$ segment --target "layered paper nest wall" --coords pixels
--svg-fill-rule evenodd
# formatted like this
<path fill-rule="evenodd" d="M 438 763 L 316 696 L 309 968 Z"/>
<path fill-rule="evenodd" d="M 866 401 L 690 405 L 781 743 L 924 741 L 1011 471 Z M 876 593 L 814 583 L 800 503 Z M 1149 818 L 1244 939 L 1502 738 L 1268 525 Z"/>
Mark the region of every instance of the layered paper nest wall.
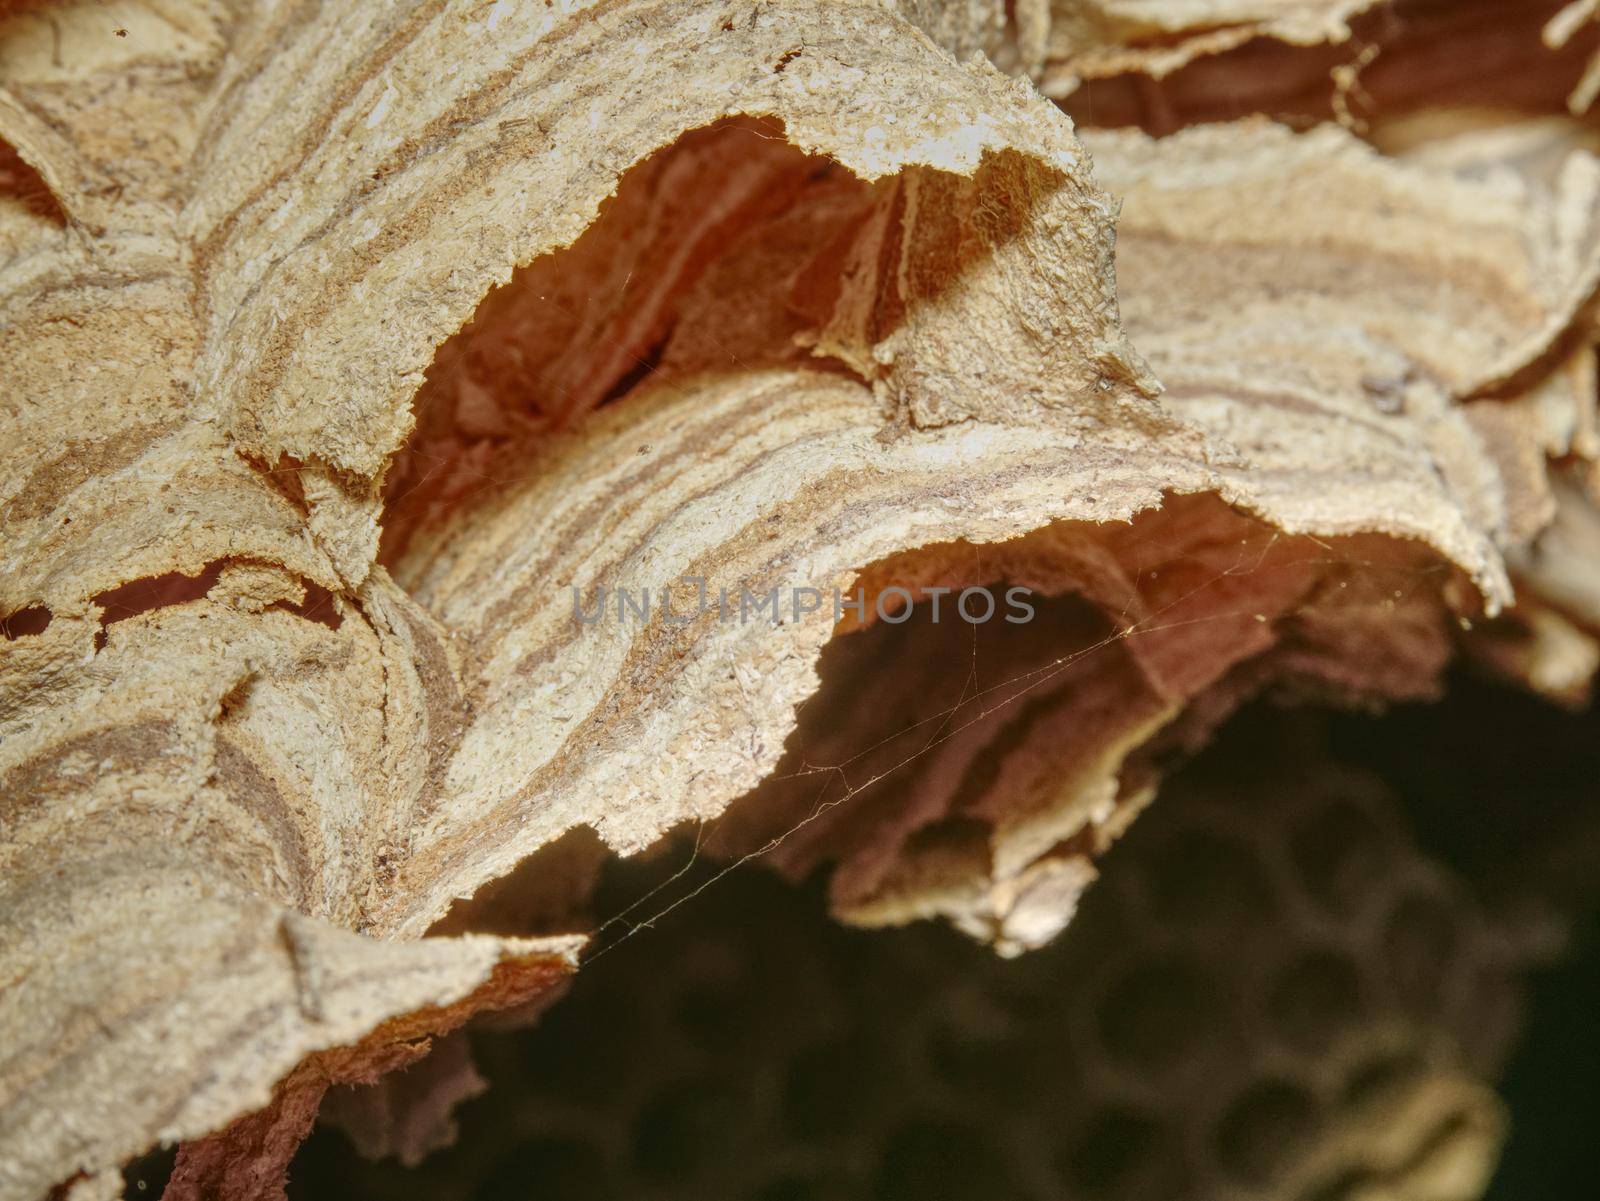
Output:
<path fill-rule="evenodd" d="M 0 5 L 0 616 L 0 1197 L 114 1195 L 121 1164 L 160 1144 L 182 1143 L 172 1196 L 271 1196 L 328 1083 L 381 1076 L 478 1011 L 539 1003 L 579 962 L 583 940 L 504 920 L 510 892 L 576 912 L 599 859 L 643 851 L 686 822 L 728 863 L 756 854 L 795 876 L 828 865 L 835 914 L 868 925 L 939 916 L 1014 955 L 1066 927 L 1099 855 L 1159 793 L 1162 777 L 1254 695 L 1366 705 L 1433 696 L 1458 655 L 1563 701 L 1582 696 L 1600 659 L 1594 294 L 1600 283 L 1600 165 L 1583 109 L 1594 5 L 1336 0 L 973 0 L 374 4 L 33 0 Z M 574 621 L 574 600 L 695 588 L 860 595 L 861 610 Z M 971 586 L 1031 588 L 1038 617 L 1014 626 L 925 621 L 930 597 Z"/>

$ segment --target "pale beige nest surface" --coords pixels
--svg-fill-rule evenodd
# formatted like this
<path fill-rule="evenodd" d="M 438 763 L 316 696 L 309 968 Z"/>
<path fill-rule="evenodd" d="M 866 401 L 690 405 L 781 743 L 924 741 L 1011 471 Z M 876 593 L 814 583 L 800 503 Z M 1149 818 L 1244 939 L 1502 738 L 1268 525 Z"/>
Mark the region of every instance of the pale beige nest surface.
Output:
<path fill-rule="evenodd" d="M 531 937 L 486 920 L 485 885 L 520 871 L 580 900 L 592 857 L 641 851 L 683 822 L 708 822 L 707 847 L 733 859 L 783 838 L 778 865 L 797 873 L 831 862 L 835 912 L 865 924 L 941 914 L 1010 954 L 1045 942 L 1065 925 L 1101 851 L 1157 792 L 1162 771 L 1259 692 L 1363 704 L 1430 695 L 1458 649 L 1559 698 L 1581 695 L 1599 659 L 1592 298 L 1600 278 L 1600 166 L 1577 119 L 1518 119 L 1576 82 L 1586 33 L 1546 49 L 1527 5 L 1383 6 L 1327 0 L 964 2 L 238 3 L 38 1 L 0 7 L 0 890 L 0 1198 L 114 1193 L 120 1164 L 158 1144 L 183 1143 L 173 1196 L 270 1196 L 328 1081 L 376 1076 L 477 1011 L 534 1002 L 577 965 L 582 937 Z M 1340 46 L 1378 71 L 1380 36 L 1428 70 L 1410 23 L 1512 50 L 1494 59 L 1507 108 L 1415 114 L 1428 88 L 1406 87 L 1368 140 L 1315 114 L 1347 114 L 1363 83 L 1304 59 Z M 1290 126 L 1256 114 L 1170 133 L 1079 129 L 1035 84 L 1082 112 L 1081 80 L 1181 72 L 1144 123 L 1177 128 L 1215 105 L 1216 64 L 1235 52 L 1282 96 L 1325 90 Z M 965 691 L 967 625 L 869 620 L 947 587 L 1028 587 L 1044 617 L 994 634 L 1002 682 Z M 869 621 L 829 605 L 737 621 L 711 610 L 574 620 L 577 597 L 694 589 L 858 594 Z"/>

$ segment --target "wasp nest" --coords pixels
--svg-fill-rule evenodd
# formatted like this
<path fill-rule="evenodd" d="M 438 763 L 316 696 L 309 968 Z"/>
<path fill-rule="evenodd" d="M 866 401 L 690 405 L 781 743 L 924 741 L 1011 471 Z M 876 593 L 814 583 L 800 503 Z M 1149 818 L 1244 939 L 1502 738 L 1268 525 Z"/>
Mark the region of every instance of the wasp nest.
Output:
<path fill-rule="evenodd" d="M 1570 704 L 1600 664 L 1593 295 L 1600 284 L 1600 165 L 1583 109 L 1594 6 L 1479 0 L 619 0 L 258 3 L 254 0 L 8 0 L 0 20 L 0 1198 L 110 1196 L 132 1157 L 181 1143 L 171 1197 L 271 1197 L 326 1088 L 406 1065 L 474 1014 L 543 1004 L 577 965 L 585 934 L 551 917 L 580 913 L 600 861 L 643 851 L 689 822 L 724 863 L 764 854 L 795 876 L 826 866 L 834 913 L 862 925 L 939 915 L 1011 955 L 1045 944 L 1068 924 L 1102 854 L 1236 707 L 1255 696 L 1369 706 L 1434 697 L 1457 654 Z"/>

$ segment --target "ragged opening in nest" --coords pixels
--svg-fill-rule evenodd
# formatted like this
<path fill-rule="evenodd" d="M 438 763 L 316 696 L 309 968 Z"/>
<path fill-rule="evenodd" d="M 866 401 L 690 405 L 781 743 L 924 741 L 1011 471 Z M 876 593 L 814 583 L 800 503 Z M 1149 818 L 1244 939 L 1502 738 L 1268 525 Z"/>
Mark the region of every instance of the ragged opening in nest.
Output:
<path fill-rule="evenodd" d="M 1198 123 L 1236 120 L 1242 113 L 1257 112 L 1300 128 L 1334 120 L 1360 131 L 1423 110 L 1485 106 L 1527 114 L 1562 110 L 1600 42 L 1600 28 L 1583 28 L 1559 48 L 1548 45 L 1542 35 L 1547 24 L 1564 6 L 1565 0 L 1500 0 L 1463 6 L 1455 0 L 1405 0 L 1377 5 L 1351 20 L 1350 39 L 1301 46 L 1263 35 L 1220 53 L 1201 55 L 1157 79 L 1133 66 L 1107 75 L 1093 70 L 1079 81 L 1079 69 L 1072 62 L 1046 64 L 1041 85 L 1081 126 L 1138 126 L 1159 137 Z"/>
<path fill-rule="evenodd" d="M 834 638 L 819 663 L 820 689 L 801 709 L 784 758 L 767 782 L 739 801 L 706 833 L 705 846 L 713 860 L 755 856 L 796 878 L 833 864 L 830 894 L 836 915 L 874 926 L 940 915 L 1009 954 L 1047 941 L 1071 918 L 1075 898 L 1095 875 L 1095 860 L 1135 820 L 1163 775 L 1193 753 L 1239 705 L 1260 692 L 1360 706 L 1432 696 L 1450 650 L 1440 589 L 1451 575 L 1422 551 L 1380 540 L 1288 538 L 1206 496 L 1178 497 L 1125 525 L 1060 525 L 997 547 L 940 547 L 882 563 L 865 573 L 869 594 L 900 580 L 921 597 L 907 614 Z M 955 606 L 964 586 L 982 578 L 993 596 L 1026 596 L 1028 621 L 963 622 Z"/>
<path fill-rule="evenodd" d="M 570 246 L 526 265 L 482 301 L 470 322 L 439 348 L 415 401 L 416 429 L 387 475 L 382 558 L 399 561 L 415 526 L 524 474 L 530 456 L 547 436 L 645 383 L 719 370 L 755 370 L 808 357 L 794 337 L 805 327 L 803 271 L 862 220 L 872 203 L 873 188 L 824 156 L 806 154 L 787 141 L 779 122 L 738 118 L 690 132 L 629 171 L 588 229 Z"/>

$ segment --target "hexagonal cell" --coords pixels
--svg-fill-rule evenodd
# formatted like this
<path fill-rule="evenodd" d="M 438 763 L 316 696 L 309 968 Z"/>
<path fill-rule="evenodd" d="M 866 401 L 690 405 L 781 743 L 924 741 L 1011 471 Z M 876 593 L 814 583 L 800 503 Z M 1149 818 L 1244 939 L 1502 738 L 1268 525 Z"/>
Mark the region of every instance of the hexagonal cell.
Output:
<path fill-rule="evenodd" d="M 1262 1188 L 1270 1184 L 1274 1176 L 1290 1164 L 1315 1135 L 1318 1123 L 1317 1105 L 1306 1088 L 1289 1080 L 1269 1079 L 1254 1084 L 1228 1107 L 1214 1130 L 1214 1149 L 1218 1164 L 1233 1178 Z"/>
<path fill-rule="evenodd" d="M 1332 915 L 1347 916 L 1357 912 L 1366 900 L 1385 891 L 1392 869 L 1394 856 L 1388 833 L 1360 804 L 1342 799 L 1306 815 L 1297 822 L 1290 837 L 1291 858 L 1300 883 L 1305 892 Z"/>
<path fill-rule="evenodd" d="M 1360 1020 L 1363 1010 L 1361 980 L 1356 966 L 1347 955 L 1326 947 L 1300 953 L 1280 972 L 1272 984 L 1266 1003 L 1273 1028 L 1286 1045 L 1307 1055 L 1327 1052 L 1342 1031 Z"/>

